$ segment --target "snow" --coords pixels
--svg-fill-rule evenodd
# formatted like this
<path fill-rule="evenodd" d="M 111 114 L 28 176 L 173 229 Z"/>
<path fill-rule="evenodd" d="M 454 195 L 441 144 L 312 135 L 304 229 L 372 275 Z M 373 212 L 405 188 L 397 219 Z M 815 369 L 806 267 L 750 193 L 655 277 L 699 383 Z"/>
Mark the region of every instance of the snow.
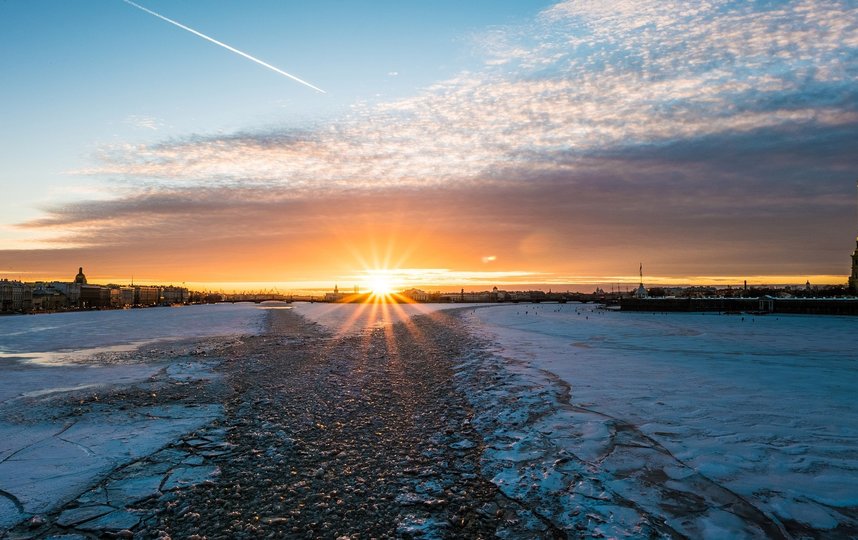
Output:
<path fill-rule="evenodd" d="M 133 351 L 141 346 L 155 342 L 216 336 L 258 334 L 263 323 L 266 304 L 236 303 L 136 309 L 57 313 L 46 315 L 0 317 L 0 365 L 4 359 L 22 359 L 47 363 L 62 363 L 89 358 L 100 353 Z"/>
<path fill-rule="evenodd" d="M 465 307 L 461 317 L 483 345 L 457 360 L 454 382 L 471 399 L 475 426 L 484 440 L 482 475 L 496 483 L 507 497 L 528 503 L 517 514 L 515 522 L 539 535 L 549 520 L 572 536 L 638 537 L 682 535 L 703 538 L 763 538 L 805 528 L 836 536 L 838 526 L 855 531 L 858 502 L 858 361 L 855 317 L 624 313 L 575 304 L 510 305 L 418 304 L 298 304 L 295 311 L 338 334 L 385 328 L 414 316 Z M 152 453 L 223 414 L 219 405 L 132 407 L 122 411 L 96 407 L 75 417 L 53 415 L 51 407 L 62 398 L 155 380 L 185 381 L 212 378 L 217 359 L 171 354 L 171 362 L 142 361 L 135 352 L 141 344 L 165 343 L 181 352 L 176 340 L 259 333 L 265 311 L 252 304 L 77 313 L 0 319 L 0 529 L 74 499 L 124 464 Z M 135 480 L 110 482 L 108 490 L 135 498 L 155 491 L 158 470 Z M 163 489 L 217 477 L 217 471 L 186 464 Z M 440 534 L 444 525 L 407 515 L 400 525 L 403 533 Z M 133 522 L 134 515 L 111 512 L 93 523 L 108 529 Z M 466 447 L 476 442 L 464 439 L 453 444 Z M 500 531 L 499 536 L 515 536 L 515 531 Z"/>
<path fill-rule="evenodd" d="M 264 310 L 253 304 L 237 304 L 69 313 L 33 316 L 7 317 L 0 319 L 0 532 L 32 515 L 49 512 L 70 501 L 123 465 L 152 453 L 223 415 L 221 404 L 136 406 L 131 402 L 122 408 L 100 405 L 69 414 L 58 414 L 69 398 L 109 392 L 112 388 L 218 378 L 212 371 L 219 359 L 191 353 L 205 351 L 205 345 L 181 340 L 259 333 L 264 321 Z M 93 524 L 108 529 L 132 522 L 131 516 L 116 512 Z M 136 350 L 140 345 L 167 343 L 171 353 L 151 358 Z M 151 486 L 133 486 L 129 484 L 108 486 L 118 493 L 137 490 L 150 491 Z"/>
<path fill-rule="evenodd" d="M 858 405 L 854 392 L 858 381 L 856 318 L 821 316 L 754 316 L 609 312 L 575 304 L 495 306 L 464 315 L 474 334 L 485 337 L 494 359 L 472 359 L 463 367 L 473 374 L 494 361 L 498 388 L 470 389 L 473 403 L 492 414 L 482 419 L 488 442 L 506 441 L 506 446 L 486 448 L 487 470 L 498 470 L 497 482 L 514 496 L 538 498 L 558 491 L 555 457 L 570 456 L 576 473 L 598 479 L 598 483 L 583 481 L 577 486 L 589 494 L 604 490 L 609 500 L 631 499 L 639 506 L 638 518 L 600 513 L 606 527 L 622 536 L 635 534 L 635 527 L 660 516 L 676 529 L 700 537 L 719 537 L 726 530 L 754 537 L 763 528 L 790 522 L 825 531 L 840 525 L 856 526 L 850 515 L 858 504 Z M 679 512 L 664 511 L 661 502 L 684 491 L 708 500 L 707 505 L 723 504 L 733 492 L 752 505 L 741 512 L 697 511 L 694 522 L 682 522 Z M 756 526 L 743 528 L 735 521 L 742 515 Z M 535 475 L 529 485 L 520 480 L 529 474 Z M 569 502 L 579 506 L 584 499 L 578 497 Z"/>
<path fill-rule="evenodd" d="M 338 334 L 359 333 L 365 329 L 384 328 L 400 322 L 407 322 L 412 316 L 428 315 L 438 311 L 462 308 L 473 307 L 473 304 L 461 303 L 428 304 L 384 303 L 352 304 L 324 303 L 295 303 L 294 308 L 296 313 L 323 326 Z"/>

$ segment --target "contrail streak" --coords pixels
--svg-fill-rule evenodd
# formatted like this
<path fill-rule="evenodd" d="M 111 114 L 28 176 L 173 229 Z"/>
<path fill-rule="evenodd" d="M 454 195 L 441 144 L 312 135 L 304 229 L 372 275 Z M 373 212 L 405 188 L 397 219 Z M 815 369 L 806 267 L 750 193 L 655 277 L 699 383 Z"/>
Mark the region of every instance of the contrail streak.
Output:
<path fill-rule="evenodd" d="M 220 46 L 286 77 L 324 94 L 326 92 L 308 82 L 301 79 L 263 61 L 204 34 L 180 23 L 148 9 L 130 0 L 122 0 L 126 3 L 145 12 L 185 30 L 190 32 L 210 42 Z"/>

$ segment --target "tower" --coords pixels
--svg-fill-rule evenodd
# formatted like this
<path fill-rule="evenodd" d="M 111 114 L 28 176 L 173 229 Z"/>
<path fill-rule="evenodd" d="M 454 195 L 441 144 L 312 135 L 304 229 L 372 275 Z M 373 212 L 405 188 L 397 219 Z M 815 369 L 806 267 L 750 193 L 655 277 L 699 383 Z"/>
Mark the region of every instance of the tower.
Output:
<path fill-rule="evenodd" d="M 852 255 L 852 259 L 851 274 L 848 283 L 849 289 L 854 293 L 858 293 L 858 239 L 856 239 L 856 247 Z"/>
<path fill-rule="evenodd" d="M 634 298 L 648 298 L 648 292 L 643 283 L 642 274 L 642 263 L 640 263 L 639 270 L 640 281 L 639 286 L 634 293 Z"/>
<path fill-rule="evenodd" d="M 852 261 L 850 279 L 849 277 L 848 286 L 849 290 L 854 293 L 858 294 L 858 237 L 856 240 L 856 247 L 852 255 Z M 858 182 L 855 186 L 858 187 Z"/>

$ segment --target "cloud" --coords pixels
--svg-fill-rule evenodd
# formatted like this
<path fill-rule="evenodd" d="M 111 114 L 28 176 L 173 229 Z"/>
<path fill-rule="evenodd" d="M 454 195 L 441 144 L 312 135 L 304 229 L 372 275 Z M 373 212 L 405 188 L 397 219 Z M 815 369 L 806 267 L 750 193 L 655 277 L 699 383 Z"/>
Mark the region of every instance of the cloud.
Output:
<path fill-rule="evenodd" d="M 475 38 L 485 59 L 484 68 L 440 82 L 409 98 L 369 106 L 356 104 L 349 115 L 314 129 L 281 128 L 221 135 L 195 135 L 154 144 L 105 146 L 80 175 L 102 179 L 120 194 L 116 199 L 49 208 L 44 218 L 23 225 L 28 228 L 73 230 L 91 245 L 118 245 L 130 238 L 170 239 L 206 236 L 223 240 L 329 234 L 341 216 L 380 221 L 393 203 L 415 220 L 423 220 L 446 241 L 455 242 L 457 226 L 482 242 L 476 254 L 457 248 L 470 261 L 489 251 L 542 265 L 561 256 L 573 261 L 578 247 L 602 261 L 620 259 L 631 245 L 677 263 L 693 259 L 708 272 L 718 254 L 746 265 L 787 264 L 797 256 L 792 242 L 818 243 L 811 256 L 835 269 L 838 240 L 824 231 L 849 229 L 847 203 L 858 161 L 853 149 L 858 127 L 858 14 L 851 2 L 831 0 L 795 2 L 704 2 L 571 0 L 552 6 L 526 25 L 493 29 Z"/>
<path fill-rule="evenodd" d="M 157 131 L 165 126 L 164 121 L 153 116 L 132 114 L 126 117 L 123 122 L 125 124 L 140 129 L 144 129 L 153 131 Z"/>
<path fill-rule="evenodd" d="M 278 130 L 209 137 L 201 136 L 155 145 L 107 147 L 96 166 L 79 172 L 173 185 L 184 183 L 226 184 L 254 182 L 313 193 L 317 190 L 383 189 L 392 185 L 429 186 L 488 181 L 494 171 L 516 165 L 553 169 L 574 167 L 552 161 L 556 151 L 586 155 L 606 149 L 780 128 L 789 125 L 830 128 L 858 124 L 858 95 L 852 82 L 858 74 L 858 43 L 855 11 L 843 2 L 827 1 L 777 4 L 703 2 L 693 8 L 682 2 L 601 2 L 569 1 L 550 8 L 529 29 L 547 37 L 518 44 L 515 33 L 494 31 L 486 34 L 487 69 L 442 82 L 413 97 L 370 107 L 356 107 L 350 116 L 314 131 Z M 502 69 L 493 67 L 499 57 L 505 61 Z"/>

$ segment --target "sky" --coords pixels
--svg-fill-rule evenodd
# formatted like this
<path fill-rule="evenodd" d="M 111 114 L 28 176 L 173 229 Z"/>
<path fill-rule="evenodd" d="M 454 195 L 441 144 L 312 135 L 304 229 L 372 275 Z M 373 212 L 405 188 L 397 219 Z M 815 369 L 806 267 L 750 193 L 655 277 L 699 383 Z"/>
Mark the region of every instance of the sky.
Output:
<path fill-rule="evenodd" d="M 636 283 L 640 263 L 648 283 L 844 283 L 855 244 L 858 158 L 858 1 L 511 1 L 316 2 L 143 0 L 137 3 L 319 87 L 323 94 L 121 1 L 0 0 L 0 185 L 6 198 L 0 218 L 0 278 L 71 280 L 82 265 L 91 281 L 183 283 L 215 288 L 325 289 L 365 284 L 371 274 L 385 273 L 401 287 L 584 288 L 584 284 Z"/>

